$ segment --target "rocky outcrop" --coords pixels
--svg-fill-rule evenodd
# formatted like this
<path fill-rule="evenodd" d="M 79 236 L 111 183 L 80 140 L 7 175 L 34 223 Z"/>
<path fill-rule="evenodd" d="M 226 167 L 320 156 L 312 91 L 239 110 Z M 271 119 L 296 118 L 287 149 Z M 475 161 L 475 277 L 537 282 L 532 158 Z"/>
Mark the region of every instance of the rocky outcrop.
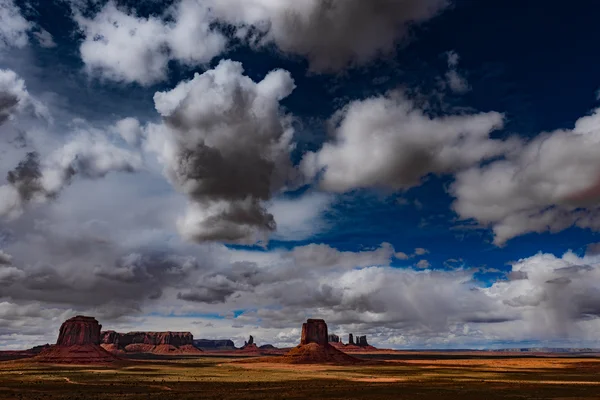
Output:
<path fill-rule="evenodd" d="M 236 348 L 234 342 L 231 340 L 217 340 L 201 339 L 193 340 L 193 344 L 195 347 L 205 351 L 235 350 Z"/>
<path fill-rule="evenodd" d="M 356 345 L 360 347 L 365 347 L 369 346 L 368 342 L 367 341 L 367 337 L 365 336 L 359 336 L 356 341 Z"/>
<path fill-rule="evenodd" d="M 306 345 L 310 343 L 315 343 L 319 345 L 326 346 L 328 343 L 328 331 L 327 326 L 324 320 L 320 319 L 308 319 L 306 323 L 303 324 L 302 328 L 301 345 Z"/>
<path fill-rule="evenodd" d="M 65 321 L 60 327 L 59 336 L 56 344 L 61 346 L 84 345 L 92 344 L 93 345 L 99 345 L 100 343 L 101 326 L 94 317 L 76 316 Z"/>
<path fill-rule="evenodd" d="M 193 346 L 194 344 L 193 335 L 189 332 L 138 332 L 120 333 L 113 331 L 106 331 L 101 333 L 101 341 L 102 347 L 113 352 L 144 353 L 168 354 L 173 353 L 198 353 L 202 351 Z"/>
<path fill-rule="evenodd" d="M 244 342 L 244 346 L 243 346 L 238 350 L 239 352 L 250 353 L 260 353 L 260 349 L 258 347 L 254 342 L 254 339 L 252 335 L 249 335 L 249 340 Z"/>
<path fill-rule="evenodd" d="M 340 337 L 337 335 L 333 334 L 329 334 L 328 337 L 328 342 L 331 343 L 340 343 Z"/>
<path fill-rule="evenodd" d="M 348 343 L 349 345 L 353 345 L 355 344 L 354 341 L 353 334 L 351 333 L 350 332 L 349 337 Z"/>
<path fill-rule="evenodd" d="M 100 345 L 100 334 L 101 326 L 94 317 L 77 316 L 64 322 L 60 327 L 58 340 L 56 345 L 44 348 L 32 359 L 39 362 L 69 364 L 100 364 L 111 363 L 119 360 L 118 358 L 104 349 Z"/>

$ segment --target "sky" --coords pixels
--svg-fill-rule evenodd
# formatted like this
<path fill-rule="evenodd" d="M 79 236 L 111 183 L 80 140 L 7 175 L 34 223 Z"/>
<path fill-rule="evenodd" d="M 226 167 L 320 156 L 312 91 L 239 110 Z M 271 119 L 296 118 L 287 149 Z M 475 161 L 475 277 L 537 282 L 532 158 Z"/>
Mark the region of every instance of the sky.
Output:
<path fill-rule="evenodd" d="M 367 335 L 370 343 L 385 348 L 600 347 L 600 71 L 600 53 L 594 50 L 600 29 L 596 21 L 600 4 L 582 0 L 576 8 L 554 1 L 383 0 L 0 0 L 0 349 L 18 349 L 55 341 L 61 321 L 78 314 L 95 316 L 107 330 L 191 331 L 196 338 L 232 339 L 239 345 L 252 334 L 259 344 L 297 345 L 303 320 L 324 317 L 331 333 Z"/>

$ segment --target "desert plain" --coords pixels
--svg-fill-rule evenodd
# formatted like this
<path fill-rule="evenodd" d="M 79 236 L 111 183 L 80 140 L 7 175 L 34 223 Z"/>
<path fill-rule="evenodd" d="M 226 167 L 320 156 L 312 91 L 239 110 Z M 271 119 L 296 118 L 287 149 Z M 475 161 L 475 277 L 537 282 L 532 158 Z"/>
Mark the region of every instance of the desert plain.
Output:
<path fill-rule="evenodd" d="M 263 362 L 257 357 L 228 357 L 217 355 L 185 356 L 170 356 L 152 355 L 145 359 L 125 359 L 110 365 L 95 366 L 85 365 L 56 365 L 20 360 L 0 362 L 0 399 L 62 399 L 66 400 L 145 399 L 430 399 L 600 399 L 600 358 L 544 354 L 523 356 L 510 354 L 494 355 L 487 352 L 391 352 L 354 355 L 373 362 L 353 366 L 323 365 L 297 365 Z"/>

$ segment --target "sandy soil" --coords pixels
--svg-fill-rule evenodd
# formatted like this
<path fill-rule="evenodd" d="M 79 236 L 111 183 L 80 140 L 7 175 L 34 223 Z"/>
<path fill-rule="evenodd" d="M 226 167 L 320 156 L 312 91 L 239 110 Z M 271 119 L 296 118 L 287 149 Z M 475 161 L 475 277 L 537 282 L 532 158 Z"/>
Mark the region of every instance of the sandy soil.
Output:
<path fill-rule="evenodd" d="M 398 360 L 392 358 L 386 363 L 353 365 L 349 366 L 266 363 L 264 358 L 245 364 L 234 362 L 235 358 L 215 357 L 187 357 L 129 361 L 125 364 L 97 366 L 49 365 L 20 360 L 0 363 L 0 399 L 34 399 L 73 400 L 78 399 L 111 400 L 120 399 L 135 400 L 250 399 L 382 399 L 429 400 L 452 399 L 470 400 L 539 399 L 598 399 L 600 391 L 600 358 L 567 358 L 563 357 L 463 359 L 448 353 L 439 359 L 418 359 L 423 354 L 413 353 L 414 358 Z"/>

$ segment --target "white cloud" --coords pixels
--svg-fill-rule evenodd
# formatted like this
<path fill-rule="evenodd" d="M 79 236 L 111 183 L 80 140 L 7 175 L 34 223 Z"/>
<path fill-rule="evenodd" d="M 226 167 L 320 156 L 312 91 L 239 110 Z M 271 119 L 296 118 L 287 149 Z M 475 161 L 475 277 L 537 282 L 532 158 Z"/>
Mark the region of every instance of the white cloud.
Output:
<path fill-rule="evenodd" d="M 336 126 L 333 132 L 333 139 L 316 152 L 306 154 L 302 162 L 303 171 L 310 177 L 320 176 L 320 185 L 323 189 L 334 192 L 343 192 L 358 188 L 377 188 L 404 189 L 419 185 L 428 174 L 449 174 L 478 163 L 486 159 L 503 154 L 515 144 L 511 141 L 505 142 L 489 139 L 490 132 L 503 127 L 503 115 L 494 112 L 466 115 L 454 115 L 437 118 L 427 116 L 402 94 L 395 93 L 391 95 L 353 102 L 336 114 L 332 121 Z"/>
<path fill-rule="evenodd" d="M 140 123 L 137 119 L 129 117 L 130 118 L 121 119 L 115 124 L 114 129 L 122 138 L 127 143 L 132 146 L 138 146 L 142 138 L 143 134 L 142 128 Z"/>
<path fill-rule="evenodd" d="M 36 37 L 40 46 L 46 48 L 54 48 L 58 45 L 55 42 L 53 37 L 49 32 L 42 28 L 32 34 Z"/>
<path fill-rule="evenodd" d="M 15 47 L 20 48 L 25 47 L 28 43 L 28 31 L 32 28 L 32 24 L 25 19 L 21 14 L 19 7 L 15 5 L 14 0 L 0 0 L 0 50 L 7 47 Z"/>
<path fill-rule="evenodd" d="M 174 60 L 184 64 L 194 66 L 206 63 L 223 51 L 226 44 L 225 37 L 210 27 L 209 11 L 205 4 L 194 0 L 182 0 L 168 10 L 163 18 L 155 17 L 144 18 L 129 14 L 126 10 L 118 8 L 113 1 L 109 1 L 92 19 L 86 18 L 76 11 L 75 19 L 86 37 L 80 47 L 81 56 L 89 74 L 96 74 L 107 79 L 129 83 L 136 82 L 142 85 L 149 85 L 162 80 L 166 77 L 168 62 Z"/>
<path fill-rule="evenodd" d="M 421 260 L 416 264 L 417 268 L 422 269 L 427 269 L 431 267 L 431 263 L 427 260 Z"/>
<path fill-rule="evenodd" d="M 447 52 L 448 64 L 449 69 L 446 74 L 446 81 L 448 85 L 452 91 L 459 94 L 463 94 L 469 91 L 470 87 L 467 80 L 457 71 L 458 61 L 459 63 L 459 57 L 457 53 L 453 51 Z"/>
<path fill-rule="evenodd" d="M 336 0 L 325 2 L 318 0 L 295 1 L 285 0 L 179 0 L 161 16 L 137 17 L 134 10 L 119 9 L 111 0 L 92 18 L 83 17 L 79 9 L 82 4 L 75 3 L 75 19 L 85 36 L 80 50 L 87 71 L 105 78 L 128 83 L 133 82 L 149 85 L 165 78 L 169 61 L 173 60 L 191 66 L 205 64 L 225 50 L 228 39 L 212 26 L 216 23 L 227 24 L 234 27 L 236 36 L 256 46 L 276 45 L 282 52 L 307 57 L 313 72 L 335 72 L 352 65 L 364 65 L 383 54 L 391 53 L 408 35 L 411 25 L 429 20 L 450 5 L 448 0 L 412 0 L 399 2 L 395 0 Z"/>
<path fill-rule="evenodd" d="M 332 195 L 315 192 L 304 195 L 296 199 L 292 199 L 282 198 L 274 200 L 266 210 L 273 215 L 277 225 L 276 231 L 272 237 L 281 240 L 302 240 L 307 239 L 319 233 L 328 228 L 328 224 L 324 219 L 324 214 L 329 208 L 334 199 Z"/>
<path fill-rule="evenodd" d="M 574 225 L 595 230 L 600 229 L 600 214 L 596 203 L 600 196 L 600 161 L 597 156 L 600 146 L 600 110 L 596 110 L 593 114 L 579 119 L 572 130 L 560 130 L 539 135 L 523 146 L 518 151 L 507 155 L 505 159 L 458 173 L 450 192 L 457 199 L 452 207 L 462 218 L 473 218 L 483 225 L 492 227 L 495 234 L 495 243 L 501 245 L 511 238 L 530 232 L 560 231 Z"/>
<path fill-rule="evenodd" d="M 310 64 L 310 69 L 315 72 L 334 72 L 352 65 L 364 65 L 381 55 L 392 52 L 397 44 L 407 37 L 411 25 L 429 20 L 448 6 L 449 2 L 445 0 L 410 0 L 406 1 L 386 0 L 334 0 L 330 1 L 312 0 L 210 0 L 217 19 L 239 26 L 238 35 L 260 45 L 273 43 L 283 52 L 306 57 Z"/>
<path fill-rule="evenodd" d="M 428 250 L 424 248 L 415 248 L 414 254 L 418 256 L 421 256 L 429 253 L 429 250 Z"/>
<path fill-rule="evenodd" d="M 14 71 L 6 69 L 0 69 L 0 125 L 16 117 L 18 114 L 30 110 L 35 116 L 40 117 L 49 118 L 48 110 L 45 105 L 31 96 L 26 87 L 24 80 L 19 77 Z"/>

